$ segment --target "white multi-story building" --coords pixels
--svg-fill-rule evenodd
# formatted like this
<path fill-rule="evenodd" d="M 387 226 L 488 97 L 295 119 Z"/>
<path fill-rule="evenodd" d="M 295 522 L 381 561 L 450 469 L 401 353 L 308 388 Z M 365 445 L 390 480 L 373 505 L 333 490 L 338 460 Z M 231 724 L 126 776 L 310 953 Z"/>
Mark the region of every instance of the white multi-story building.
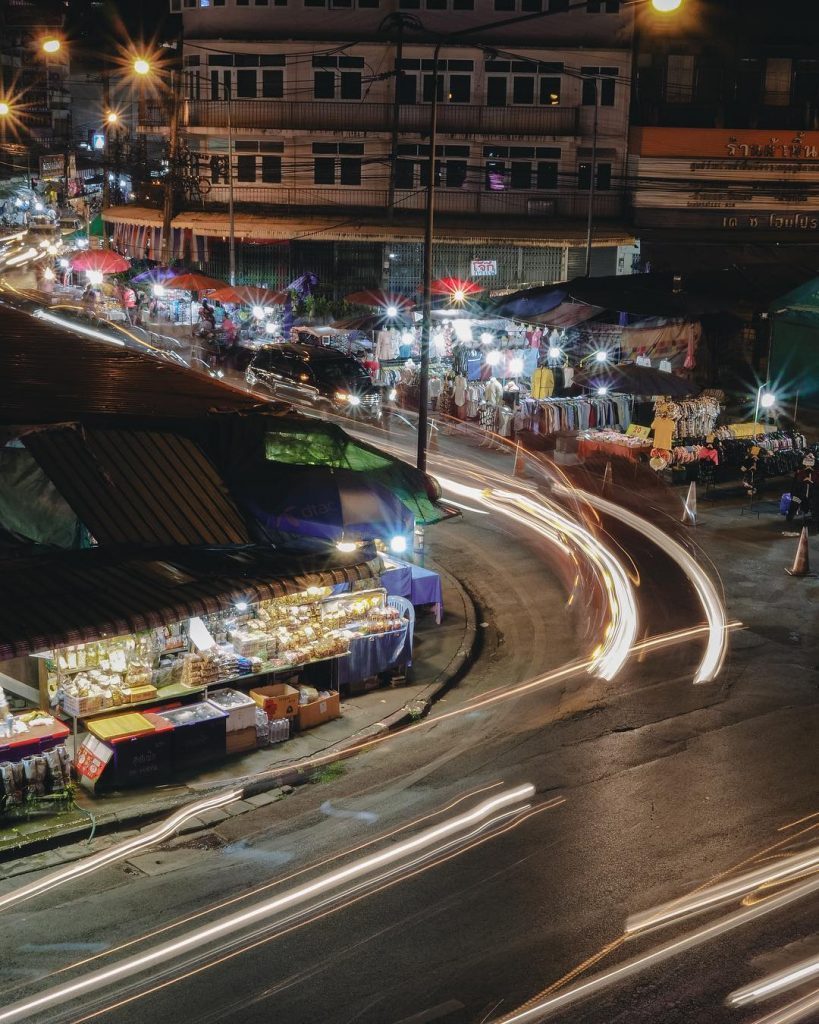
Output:
<path fill-rule="evenodd" d="M 228 229 L 228 154 L 231 150 L 236 236 L 242 245 L 237 278 L 280 284 L 309 269 L 339 289 L 382 284 L 412 292 L 419 286 L 435 41 L 449 35 L 440 52 L 436 193 L 436 273 L 468 277 L 472 260 L 497 261 L 497 273 L 490 283 L 496 289 L 563 279 L 583 270 L 593 158 L 595 164 L 593 213 L 594 269 L 601 273 L 630 272 L 634 240 L 625 225 L 623 200 L 628 121 L 631 48 L 630 13 L 615 0 L 502 0 L 171 0 L 171 10 L 182 14 L 180 145 L 184 161 L 186 194 L 173 219 L 175 252 L 184 248 L 215 272 L 225 273 Z M 134 238 L 134 225 L 152 226 L 155 253 L 160 213 L 150 209 L 124 208 L 108 212 L 123 238 Z M 167 106 L 145 104 L 141 130 L 158 135 L 167 130 Z M 508 24 L 541 10 L 544 16 Z"/>

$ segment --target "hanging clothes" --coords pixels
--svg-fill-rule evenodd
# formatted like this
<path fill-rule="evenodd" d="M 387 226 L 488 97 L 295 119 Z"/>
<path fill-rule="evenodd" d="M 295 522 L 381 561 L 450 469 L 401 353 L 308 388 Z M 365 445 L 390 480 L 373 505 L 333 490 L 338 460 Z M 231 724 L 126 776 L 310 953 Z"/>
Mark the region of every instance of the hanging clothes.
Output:
<path fill-rule="evenodd" d="M 539 367 L 532 373 L 531 386 L 531 393 L 533 398 L 540 399 L 550 398 L 554 391 L 554 375 L 551 369 L 547 367 Z"/>

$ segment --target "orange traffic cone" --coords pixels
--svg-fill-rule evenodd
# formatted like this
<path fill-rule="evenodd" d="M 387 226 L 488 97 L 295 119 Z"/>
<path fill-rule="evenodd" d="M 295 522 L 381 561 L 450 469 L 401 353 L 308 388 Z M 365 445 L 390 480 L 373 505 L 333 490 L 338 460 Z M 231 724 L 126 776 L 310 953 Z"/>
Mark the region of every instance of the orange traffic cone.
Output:
<path fill-rule="evenodd" d="M 697 519 L 697 508 L 696 481 L 691 481 L 687 496 L 685 500 L 681 522 L 687 525 L 695 526 Z"/>
<path fill-rule="evenodd" d="M 799 540 L 795 559 L 792 568 L 785 570 L 788 575 L 795 577 L 814 577 L 816 574 L 810 571 L 809 556 L 809 549 L 808 528 L 803 525 Z"/>
<path fill-rule="evenodd" d="M 520 443 L 518 443 L 515 450 L 515 454 L 513 472 L 514 477 L 522 478 L 526 476 L 526 469 L 525 460 Z"/>
<path fill-rule="evenodd" d="M 610 490 L 613 481 L 612 476 L 612 465 L 610 459 L 606 463 L 602 480 L 601 493 L 603 496 Z"/>

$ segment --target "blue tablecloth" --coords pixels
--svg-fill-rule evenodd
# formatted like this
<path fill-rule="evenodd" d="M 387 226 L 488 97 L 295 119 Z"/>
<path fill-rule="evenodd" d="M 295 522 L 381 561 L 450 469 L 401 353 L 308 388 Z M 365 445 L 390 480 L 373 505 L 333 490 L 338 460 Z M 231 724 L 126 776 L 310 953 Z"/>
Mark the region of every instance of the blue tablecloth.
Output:
<path fill-rule="evenodd" d="M 408 643 L 408 626 L 404 625 L 403 629 L 367 637 L 356 637 L 351 642 L 349 655 L 336 659 L 334 686 L 338 688 L 376 675 L 406 661 L 409 657 L 411 647 Z"/>
<path fill-rule="evenodd" d="M 388 568 L 383 571 L 380 578 L 381 584 L 386 590 L 388 595 L 411 598 L 412 580 L 411 566 L 407 563 L 397 562 L 394 567 Z"/>

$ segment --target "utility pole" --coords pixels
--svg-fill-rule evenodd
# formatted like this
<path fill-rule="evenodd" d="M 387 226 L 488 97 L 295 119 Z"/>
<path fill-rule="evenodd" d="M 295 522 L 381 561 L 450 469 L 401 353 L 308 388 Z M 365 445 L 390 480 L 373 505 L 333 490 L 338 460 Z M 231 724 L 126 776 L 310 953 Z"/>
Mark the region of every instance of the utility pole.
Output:
<path fill-rule="evenodd" d="M 594 206 L 596 179 L 596 167 L 598 132 L 598 120 L 600 80 L 596 76 L 594 80 L 594 102 L 592 147 L 587 217 L 586 247 L 585 278 L 591 277 L 591 266 Z"/>
<path fill-rule="evenodd" d="M 389 180 L 387 219 L 389 224 L 393 223 L 395 201 L 398 139 L 399 135 L 400 104 L 400 81 L 402 73 L 404 19 L 399 15 L 396 20 L 397 30 L 394 69 L 394 87 L 391 133 Z"/>
<path fill-rule="evenodd" d="M 110 137 L 115 130 L 115 124 L 109 121 L 110 107 L 110 83 L 107 69 L 102 74 L 102 85 L 104 120 L 103 179 L 102 202 L 101 218 L 104 214 L 104 210 L 110 205 L 110 148 L 111 144 Z M 108 236 L 103 219 L 103 248 L 108 248 Z"/>
<path fill-rule="evenodd" d="M 178 133 L 180 110 L 180 91 L 181 77 L 175 69 L 171 71 L 170 88 L 171 93 L 170 104 L 168 158 L 168 169 L 165 180 L 163 212 L 161 261 L 165 265 L 170 264 L 171 242 L 171 226 L 174 215 L 176 183 L 178 171 Z"/>

